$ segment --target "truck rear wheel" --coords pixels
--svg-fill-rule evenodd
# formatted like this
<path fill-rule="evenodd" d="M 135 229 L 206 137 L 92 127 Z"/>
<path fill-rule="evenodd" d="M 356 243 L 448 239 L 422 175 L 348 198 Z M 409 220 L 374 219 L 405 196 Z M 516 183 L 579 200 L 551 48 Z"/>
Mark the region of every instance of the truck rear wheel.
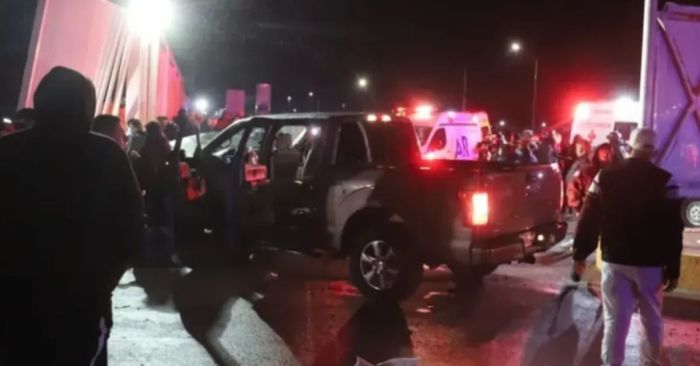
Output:
<path fill-rule="evenodd" d="M 685 205 L 683 213 L 684 220 L 687 226 L 692 227 L 700 227 L 700 200 L 694 199 L 688 201 Z"/>
<path fill-rule="evenodd" d="M 401 245 L 397 235 L 390 235 L 379 230 L 367 229 L 357 234 L 354 239 L 349 261 L 351 280 L 363 295 L 369 298 L 385 298 L 400 300 L 411 296 L 417 289 L 422 281 L 423 271 L 422 263 L 418 260 L 409 245 Z"/>

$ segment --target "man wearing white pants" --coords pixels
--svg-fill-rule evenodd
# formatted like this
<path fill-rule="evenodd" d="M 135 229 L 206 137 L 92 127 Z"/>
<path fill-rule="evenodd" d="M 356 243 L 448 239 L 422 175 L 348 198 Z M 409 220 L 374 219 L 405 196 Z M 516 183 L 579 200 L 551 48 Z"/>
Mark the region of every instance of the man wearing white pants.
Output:
<path fill-rule="evenodd" d="M 602 356 L 603 365 L 618 366 L 624 363 L 625 344 L 633 312 L 638 308 L 641 319 L 641 338 L 640 361 L 642 365 L 661 365 L 661 350 L 663 333 L 662 294 L 664 290 L 671 291 L 677 286 L 680 270 L 683 224 L 680 213 L 680 200 L 676 198 L 678 188 L 671 183 L 671 174 L 655 166 L 651 161 L 656 151 L 656 133 L 649 129 L 639 129 L 634 131 L 632 138 L 633 153 L 631 158 L 602 170 L 594 180 L 588 192 L 574 242 L 574 273 L 580 277 L 586 268 L 585 260 L 595 249 L 600 241 L 602 253 L 602 290 L 604 317 L 604 330 Z"/>

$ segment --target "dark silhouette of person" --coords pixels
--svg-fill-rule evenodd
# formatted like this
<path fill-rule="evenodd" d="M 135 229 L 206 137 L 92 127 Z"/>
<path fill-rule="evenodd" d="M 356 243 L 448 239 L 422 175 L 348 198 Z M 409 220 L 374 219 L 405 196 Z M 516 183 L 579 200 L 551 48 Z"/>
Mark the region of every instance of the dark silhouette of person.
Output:
<path fill-rule="evenodd" d="M 111 139 L 90 132 L 95 110 L 95 91 L 91 82 L 76 71 L 57 66 L 49 72 L 38 85 L 34 97 L 37 119 L 34 127 L 0 139 L 0 156 L 13 158 L 0 160 L 0 191 L 9 192 L 0 202 L 0 230 L 2 234 L 0 262 L 0 365 L 107 365 L 106 344 L 112 322 L 111 294 L 138 249 L 143 229 L 143 210 L 138 186 L 126 155 Z"/>
<path fill-rule="evenodd" d="M 146 138 L 143 146 L 139 153 L 139 157 L 134 163 L 141 188 L 146 192 L 144 197 L 148 229 L 147 236 L 147 243 L 143 258 L 155 264 L 171 265 L 174 260 L 175 248 L 175 241 L 174 232 L 176 219 L 175 214 L 177 199 L 177 185 L 179 177 L 179 168 L 173 158 L 177 156 L 177 152 L 173 152 L 158 122 L 149 122 L 146 126 Z"/>
<path fill-rule="evenodd" d="M 146 191 L 145 199 L 149 225 L 154 226 L 163 226 L 168 223 L 163 200 L 165 177 L 167 170 L 166 164 L 171 153 L 171 149 L 169 144 L 162 132 L 160 125 L 156 122 L 151 122 L 146 125 L 146 137 L 143 148 L 139 151 L 140 157 L 137 170 L 139 180 L 142 189 Z"/>
<path fill-rule="evenodd" d="M 30 128 L 35 124 L 36 118 L 36 113 L 34 109 L 30 108 L 23 108 L 16 112 L 12 120 L 13 126 L 16 131 L 20 131 L 25 129 Z"/>
<path fill-rule="evenodd" d="M 111 115 L 104 114 L 96 116 L 93 125 L 93 132 L 109 137 L 117 143 L 122 149 L 126 149 L 127 143 L 127 137 L 119 119 L 119 117 Z"/>
<path fill-rule="evenodd" d="M 129 129 L 129 138 L 127 150 L 132 156 L 132 152 L 139 152 L 144 145 L 146 136 L 144 128 L 140 120 L 133 118 L 127 122 Z"/>
<path fill-rule="evenodd" d="M 173 118 L 173 123 L 177 126 L 179 131 L 183 136 L 187 136 L 195 134 L 195 126 L 191 123 L 186 111 L 184 109 L 180 109 L 174 119 Z"/>

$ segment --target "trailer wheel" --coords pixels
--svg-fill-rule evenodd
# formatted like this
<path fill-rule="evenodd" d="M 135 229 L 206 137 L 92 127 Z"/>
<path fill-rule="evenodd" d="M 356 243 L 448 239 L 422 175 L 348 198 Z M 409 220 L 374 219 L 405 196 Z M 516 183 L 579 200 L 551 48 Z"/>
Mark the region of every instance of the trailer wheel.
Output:
<path fill-rule="evenodd" d="M 692 227 L 700 227 L 700 200 L 694 199 L 695 200 L 690 200 L 686 203 L 684 208 L 683 213 L 684 220 L 687 226 Z"/>
<path fill-rule="evenodd" d="M 354 238 L 349 261 L 351 280 L 364 296 L 375 299 L 379 298 L 397 300 L 402 300 L 412 295 L 417 289 L 422 281 L 423 271 L 422 264 L 408 244 L 401 242 L 398 235 L 375 229 L 366 229 L 359 232 Z"/>

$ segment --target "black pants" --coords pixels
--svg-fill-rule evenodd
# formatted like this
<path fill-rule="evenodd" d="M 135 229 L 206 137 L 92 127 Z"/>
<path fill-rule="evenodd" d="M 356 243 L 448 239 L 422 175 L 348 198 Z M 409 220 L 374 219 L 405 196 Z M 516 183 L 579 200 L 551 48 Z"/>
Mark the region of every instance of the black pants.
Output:
<path fill-rule="evenodd" d="M 31 321 L 20 324 L 16 324 L 11 328 L 5 328 L 0 339 L 0 365 L 6 366 L 21 365 L 91 366 L 107 366 L 107 343 L 110 326 L 104 316 L 90 321 L 80 320 L 73 323 L 63 322 L 51 323 L 51 327 L 46 327 L 46 324 L 35 324 Z"/>

